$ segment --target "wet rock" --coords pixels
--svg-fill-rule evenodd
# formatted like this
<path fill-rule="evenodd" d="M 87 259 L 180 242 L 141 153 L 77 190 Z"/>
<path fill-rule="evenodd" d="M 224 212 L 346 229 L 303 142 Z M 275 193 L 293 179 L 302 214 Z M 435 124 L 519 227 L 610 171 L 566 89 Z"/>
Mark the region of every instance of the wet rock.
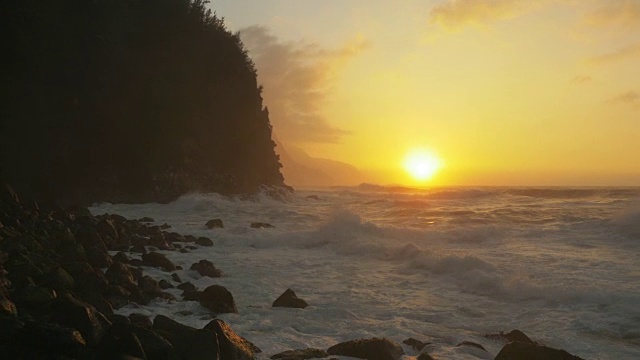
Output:
<path fill-rule="evenodd" d="M 259 353 L 262 351 L 252 343 L 235 333 L 227 323 L 219 319 L 214 319 L 203 328 L 216 334 L 219 346 L 221 359 L 240 360 L 249 360 L 254 359 L 255 353 Z"/>
<path fill-rule="evenodd" d="M 186 240 L 184 236 L 180 234 L 175 232 L 173 232 L 165 234 L 165 238 L 167 242 L 171 243 L 178 242 L 186 242 Z M 178 247 L 175 245 L 174 243 L 174 247 Z"/>
<path fill-rule="evenodd" d="M 250 225 L 251 228 L 274 228 L 276 227 L 271 224 L 263 222 L 252 222 Z"/>
<path fill-rule="evenodd" d="M 105 274 L 105 276 L 111 284 L 115 284 L 120 285 L 127 287 L 133 286 L 135 280 L 133 275 L 128 266 L 119 262 L 114 262 L 108 269 Z"/>
<path fill-rule="evenodd" d="M 95 307 L 98 311 L 102 313 L 106 316 L 113 314 L 113 308 L 110 302 L 105 299 L 100 293 L 86 293 L 82 295 L 82 300 L 83 300 Z"/>
<path fill-rule="evenodd" d="M 272 307 L 280 307 L 301 308 L 305 308 L 309 305 L 302 299 L 298 298 L 294 291 L 288 288 L 284 293 L 277 298 L 272 305 Z"/>
<path fill-rule="evenodd" d="M 143 276 L 138 282 L 138 286 L 141 292 L 141 294 L 145 302 L 148 302 L 153 299 L 159 296 L 162 292 L 159 286 L 157 281 L 149 276 Z"/>
<path fill-rule="evenodd" d="M 147 252 L 146 247 L 142 244 L 135 244 L 128 250 L 131 252 L 135 253 L 146 254 Z"/>
<path fill-rule="evenodd" d="M 180 283 L 182 283 L 182 281 L 177 273 L 173 273 L 172 275 L 171 273 L 171 277 L 173 281 Z"/>
<path fill-rule="evenodd" d="M 52 321 L 62 325 L 77 329 L 82 335 L 89 347 L 98 344 L 111 324 L 105 316 L 88 303 L 84 302 L 67 295 L 56 301 L 54 310 L 52 314 Z"/>
<path fill-rule="evenodd" d="M 125 359 L 129 360 L 134 359 L 147 359 L 147 356 L 139 339 L 134 333 L 128 330 L 129 326 L 130 325 L 118 324 L 111 327 L 101 343 L 96 348 L 94 360 L 98 360 Z"/>
<path fill-rule="evenodd" d="M 197 289 L 197 287 L 193 284 L 190 282 L 184 282 L 177 286 L 178 289 L 185 291 L 196 291 Z"/>
<path fill-rule="evenodd" d="M 172 244 L 165 238 L 164 234 L 155 234 L 150 237 L 150 238 L 147 243 L 147 245 L 155 247 L 158 249 L 163 250 L 174 250 L 174 248 Z"/>
<path fill-rule="evenodd" d="M 123 252 L 121 251 L 112 257 L 112 260 L 115 262 L 119 262 L 123 264 L 128 264 L 130 260 L 129 257 Z"/>
<path fill-rule="evenodd" d="M 144 217 L 137 220 L 142 223 L 152 223 L 156 221 L 152 218 L 148 217 Z"/>
<path fill-rule="evenodd" d="M 206 237 L 200 237 L 196 239 L 195 242 L 197 245 L 209 247 L 213 246 L 213 241 L 210 239 Z M 188 248 L 190 247 L 185 247 Z"/>
<path fill-rule="evenodd" d="M 208 229 L 221 228 L 225 228 L 221 219 L 211 219 L 213 220 L 209 220 L 205 225 Z"/>
<path fill-rule="evenodd" d="M 495 340 L 499 340 L 508 342 L 512 342 L 516 341 L 531 344 L 537 344 L 532 340 L 525 334 L 521 331 L 516 329 L 506 333 L 502 332 L 495 334 L 488 334 L 484 336 L 488 338 Z"/>
<path fill-rule="evenodd" d="M 172 271 L 176 270 L 176 266 L 168 259 L 163 255 L 159 253 L 155 252 L 150 252 L 152 253 L 143 254 L 142 259 L 143 263 L 147 266 L 157 267 L 162 269 L 166 271 Z"/>
<path fill-rule="evenodd" d="M 160 229 L 165 230 L 171 228 L 171 226 L 169 224 L 165 223 L 161 225 L 160 228 Z"/>
<path fill-rule="evenodd" d="M 462 341 L 456 345 L 456 347 L 467 346 L 474 347 L 484 351 L 486 351 L 486 349 L 481 345 L 477 343 L 469 341 Z"/>
<path fill-rule="evenodd" d="M 374 360 L 399 360 L 404 353 L 404 351 L 400 345 L 387 339 L 381 338 L 373 338 L 369 339 L 363 339 L 353 340 L 337 344 L 331 347 L 326 352 L 331 355 L 338 355 L 349 356 L 363 359 Z"/>
<path fill-rule="evenodd" d="M 146 315 L 138 313 L 131 313 L 128 318 L 129 318 L 130 323 L 137 326 L 145 328 L 152 328 L 153 324 L 150 318 Z"/>
<path fill-rule="evenodd" d="M 171 283 L 164 279 L 161 279 L 158 283 L 159 287 L 164 290 L 165 289 L 174 288 L 174 287 Z"/>
<path fill-rule="evenodd" d="M 92 268 L 88 263 L 76 263 L 65 266 L 66 271 L 73 277 L 76 288 L 82 293 L 101 293 L 108 285 L 108 281 L 104 274 L 100 270 Z"/>
<path fill-rule="evenodd" d="M 113 285 L 106 288 L 104 294 L 105 299 L 109 302 L 113 309 L 118 309 L 125 306 L 129 303 L 129 299 L 131 295 L 131 292 L 123 287 L 118 285 Z"/>
<path fill-rule="evenodd" d="M 182 359 L 214 359 L 218 358 L 223 359 L 232 359 L 219 356 L 219 347 L 216 335 L 211 331 L 203 329 L 196 329 L 179 323 L 163 315 L 158 315 L 154 318 L 153 325 L 153 330 L 157 332 L 167 339 L 173 346 L 177 354 L 180 354 Z"/>
<path fill-rule="evenodd" d="M 279 353 L 271 356 L 270 359 L 277 360 L 302 360 L 318 358 L 325 358 L 329 356 L 324 350 L 312 348 L 306 348 L 308 349 L 294 350 L 290 350 Z"/>
<path fill-rule="evenodd" d="M 0 293 L 0 316 L 13 316 L 17 315 L 17 309 L 14 303 L 8 298 L 5 295 L 1 290 Z"/>
<path fill-rule="evenodd" d="M 219 285 L 213 285 L 206 288 L 200 296 L 198 300 L 200 304 L 215 313 L 237 313 L 237 309 L 232 294 L 227 289 Z"/>
<path fill-rule="evenodd" d="M 129 260 L 129 265 L 133 267 L 147 266 L 143 260 L 134 258 Z"/>
<path fill-rule="evenodd" d="M 536 344 L 533 344 L 516 341 L 505 345 L 494 359 L 497 360 L 584 360 L 563 350 L 559 350 Z"/>
<path fill-rule="evenodd" d="M 69 291 L 75 287 L 75 282 L 73 278 L 64 268 L 60 267 L 56 267 L 46 274 L 43 280 L 43 284 L 50 288 L 55 290 L 59 292 Z"/>
<path fill-rule="evenodd" d="M 216 268 L 213 263 L 207 260 L 200 260 L 199 262 L 191 265 L 190 270 L 194 270 L 198 272 L 201 276 L 205 276 L 215 278 L 222 276 L 222 271 Z"/>
<path fill-rule="evenodd" d="M 184 238 L 185 236 L 185 241 L 188 242 L 194 242 L 198 239 L 195 236 L 191 235 L 185 235 Z"/>
<path fill-rule="evenodd" d="M 53 301 L 57 298 L 57 294 L 54 290 L 34 285 L 28 285 L 17 289 L 11 296 L 19 311 L 22 308 L 29 310 L 38 310 L 43 309 L 51 305 Z"/>
<path fill-rule="evenodd" d="M 126 328 L 131 332 L 136 335 L 139 340 L 146 355 L 149 360 L 173 360 L 179 358 L 175 352 L 173 345 L 167 340 L 150 328 L 132 325 Z M 214 359 L 214 357 L 209 357 L 209 359 Z"/>
<path fill-rule="evenodd" d="M 29 322 L 12 334 L 11 338 L 7 345 L 7 359 L 76 359 L 86 346 L 86 342 L 80 332 L 74 329 L 51 323 Z"/>
<path fill-rule="evenodd" d="M 428 343 L 426 343 L 413 338 L 410 338 L 405 340 L 404 339 L 403 343 L 410 346 L 418 351 L 420 351 L 426 346 L 430 344 Z"/>

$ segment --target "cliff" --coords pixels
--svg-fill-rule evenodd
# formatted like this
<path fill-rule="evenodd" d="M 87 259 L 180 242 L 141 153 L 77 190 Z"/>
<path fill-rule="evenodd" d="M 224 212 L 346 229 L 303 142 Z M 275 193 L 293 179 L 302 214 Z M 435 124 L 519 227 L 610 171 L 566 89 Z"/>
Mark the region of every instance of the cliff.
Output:
<path fill-rule="evenodd" d="M 0 31 L 3 47 L 0 71 L 2 78 L 0 93 L 0 181 L 11 183 L 19 191 L 40 201 L 69 205 L 103 201 L 132 202 L 167 201 L 188 191 L 205 191 L 227 193 L 246 193 L 258 190 L 261 185 L 284 186 L 280 162 L 274 150 L 268 111 L 263 104 L 254 66 L 238 36 L 227 31 L 223 19 L 208 11 L 203 0 L 132 0 L 56 1 L 14 0 L 0 3 Z"/>

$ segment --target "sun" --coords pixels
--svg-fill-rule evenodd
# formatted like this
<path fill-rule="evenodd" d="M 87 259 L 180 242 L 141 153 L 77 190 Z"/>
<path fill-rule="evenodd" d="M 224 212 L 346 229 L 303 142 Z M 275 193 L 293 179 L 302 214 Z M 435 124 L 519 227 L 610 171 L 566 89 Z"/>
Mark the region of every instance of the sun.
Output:
<path fill-rule="evenodd" d="M 438 171 L 442 166 L 442 160 L 430 151 L 422 150 L 413 150 L 406 155 L 403 164 L 404 168 L 416 181 L 425 181 L 431 179 Z"/>

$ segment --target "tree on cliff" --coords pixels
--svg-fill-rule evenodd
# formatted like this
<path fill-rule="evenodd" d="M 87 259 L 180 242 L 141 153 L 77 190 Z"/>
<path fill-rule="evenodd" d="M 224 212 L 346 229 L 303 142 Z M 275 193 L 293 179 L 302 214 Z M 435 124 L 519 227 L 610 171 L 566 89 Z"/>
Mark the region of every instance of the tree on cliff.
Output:
<path fill-rule="evenodd" d="M 261 90 L 256 81 L 256 69 L 237 35 L 228 32 L 222 19 L 208 11 L 203 0 L 1 0 L 0 5 L 1 67 L 0 112 L 0 180 L 12 183 L 18 190 L 43 200 L 84 202 L 105 200 L 120 201 L 146 201 L 167 198 L 192 190 L 231 192 L 255 191 L 261 184 L 283 185 L 279 160 L 274 150 L 268 113 L 262 102 Z"/>

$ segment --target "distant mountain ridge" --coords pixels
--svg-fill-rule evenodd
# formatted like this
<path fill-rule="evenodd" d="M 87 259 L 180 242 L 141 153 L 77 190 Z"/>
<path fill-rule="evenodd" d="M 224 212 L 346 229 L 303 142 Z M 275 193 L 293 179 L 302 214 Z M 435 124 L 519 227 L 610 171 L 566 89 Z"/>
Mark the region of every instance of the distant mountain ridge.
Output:
<path fill-rule="evenodd" d="M 126 0 L 62 1 L 10 0 L 0 3 L 0 30 L 3 40 L 0 94 L 0 181 L 11 183 L 20 192 L 41 201 L 66 204 L 86 204 L 99 201 L 122 202 L 168 201 L 188 191 L 206 191 L 226 193 L 256 192 L 262 185 L 285 186 L 271 133 L 271 126 L 256 78 L 256 70 L 237 34 L 228 31 L 222 19 L 211 13 L 204 0 Z"/>

